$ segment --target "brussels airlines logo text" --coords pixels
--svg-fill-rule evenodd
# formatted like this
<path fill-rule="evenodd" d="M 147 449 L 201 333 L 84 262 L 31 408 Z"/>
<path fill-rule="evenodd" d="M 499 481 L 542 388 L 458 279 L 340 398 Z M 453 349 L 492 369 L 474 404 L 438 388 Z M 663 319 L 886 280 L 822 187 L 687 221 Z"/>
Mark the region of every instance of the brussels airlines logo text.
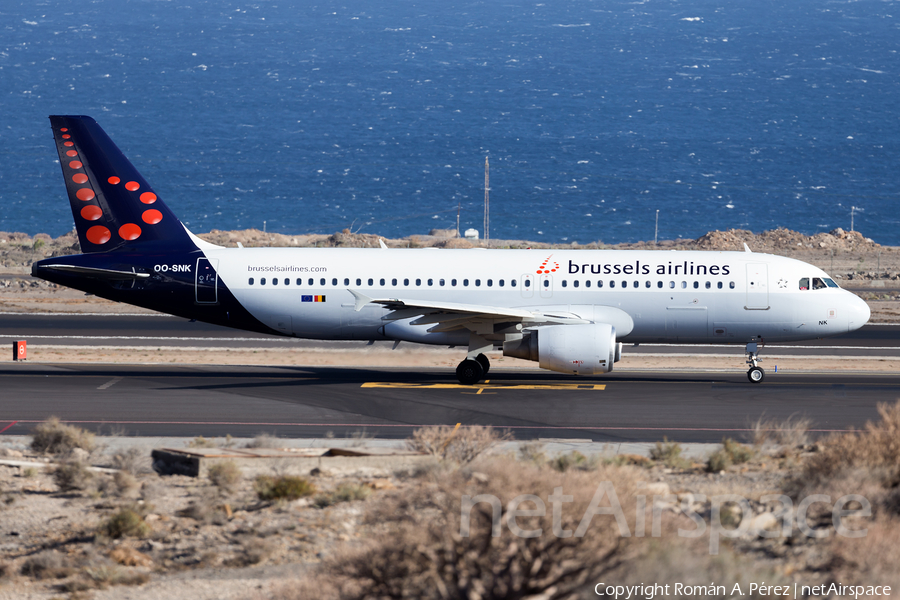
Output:
<path fill-rule="evenodd" d="M 730 269 L 728 265 L 713 265 L 697 264 L 692 261 L 673 262 L 669 260 L 667 263 L 654 265 L 643 263 L 639 260 L 626 264 L 617 263 L 613 264 L 590 263 L 584 264 L 577 264 L 574 260 L 569 260 L 568 269 L 568 274 L 641 275 L 648 275 L 652 273 L 660 275 L 730 275 Z"/>

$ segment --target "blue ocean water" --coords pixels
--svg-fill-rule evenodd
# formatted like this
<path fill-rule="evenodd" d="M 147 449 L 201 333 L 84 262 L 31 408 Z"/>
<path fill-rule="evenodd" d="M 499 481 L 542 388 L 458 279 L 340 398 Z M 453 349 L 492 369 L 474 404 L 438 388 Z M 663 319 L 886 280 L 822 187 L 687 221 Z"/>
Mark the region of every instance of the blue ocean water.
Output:
<path fill-rule="evenodd" d="M 655 212 L 659 210 L 659 238 L 696 237 L 711 229 L 787 227 L 809 233 L 849 226 L 851 206 L 860 207 L 855 227 L 880 243 L 899 245 L 900 150 L 900 7 L 894 1 L 652 0 L 562 0 L 558 2 L 464 0 L 441 2 L 166 0 L 4 0 L 0 12 L 0 230 L 58 235 L 73 228 L 47 120 L 48 114 L 87 114 L 96 118 L 184 222 L 194 231 L 256 227 L 285 233 L 330 232 L 346 228 L 396 237 L 456 226 L 457 205 L 461 205 L 461 227 L 482 229 L 485 156 L 490 160 L 491 237 L 548 241 L 617 242 L 653 239 Z"/>

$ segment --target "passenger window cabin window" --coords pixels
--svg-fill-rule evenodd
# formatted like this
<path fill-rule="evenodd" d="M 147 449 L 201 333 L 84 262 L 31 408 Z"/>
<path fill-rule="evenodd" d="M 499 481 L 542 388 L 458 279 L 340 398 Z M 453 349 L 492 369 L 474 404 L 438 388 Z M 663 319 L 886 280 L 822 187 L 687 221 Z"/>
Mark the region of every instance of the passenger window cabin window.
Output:
<path fill-rule="evenodd" d="M 730 283 L 729 281 L 729 288 L 731 289 L 735 289 L 735 282 L 731 281 Z"/>
<path fill-rule="evenodd" d="M 585 283 L 585 287 L 589 288 L 591 287 L 591 283 L 590 280 L 586 280 Z"/>
<path fill-rule="evenodd" d="M 337 278 L 333 278 L 332 283 L 333 286 L 337 286 L 338 284 L 338 280 Z"/>
<path fill-rule="evenodd" d="M 550 281 L 549 279 L 545 279 L 543 282 L 543 286 L 546 288 L 549 288 L 550 286 Z"/>
<path fill-rule="evenodd" d="M 663 289 L 663 283 L 662 281 L 658 281 L 657 283 L 657 287 L 661 289 L 662 287 Z"/>
<path fill-rule="evenodd" d="M 505 283 L 504 279 L 500 279 L 499 282 L 499 287 L 504 287 L 505 285 Z"/>
<path fill-rule="evenodd" d="M 396 278 L 392 278 L 392 286 L 397 286 L 398 280 Z"/>
<path fill-rule="evenodd" d="M 298 286 L 302 286 L 302 278 L 297 278 L 296 281 L 296 285 Z"/>
<path fill-rule="evenodd" d="M 640 287 L 639 286 L 639 281 L 635 280 L 633 283 L 633 287 L 636 288 Z"/>
<path fill-rule="evenodd" d="M 402 281 L 404 281 L 403 285 L 405 286 L 409 286 L 409 280 L 410 279 L 406 278 Z"/>
<path fill-rule="evenodd" d="M 719 281 L 718 283 L 717 281 L 717 287 L 718 289 L 722 289 L 723 287 L 723 282 Z"/>
<path fill-rule="evenodd" d="M 368 286 L 370 286 L 370 287 L 374 285 L 374 281 L 373 278 L 369 278 L 368 281 Z"/>
<path fill-rule="evenodd" d="M 325 286 L 326 284 L 326 282 L 325 278 L 321 278 L 320 280 L 320 284 L 321 286 Z"/>
<path fill-rule="evenodd" d="M 313 278 L 309 278 L 308 280 L 308 284 L 309 286 L 313 286 L 314 284 L 314 280 Z"/>
<path fill-rule="evenodd" d="M 808 290 L 809 288 L 809 277 L 805 277 L 800 279 L 799 285 L 799 289 L 802 290 Z"/>
<path fill-rule="evenodd" d="M 445 281 L 444 279 L 440 279 L 439 282 L 439 286 L 441 286 L 441 287 L 445 286 Z"/>
<path fill-rule="evenodd" d="M 603 286 L 604 285 L 602 280 L 598 280 L 597 282 L 597 286 L 598 288 L 602 288 Z"/>
<path fill-rule="evenodd" d="M 515 279 L 512 279 L 510 282 L 511 287 L 516 287 L 517 283 Z"/>
<path fill-rule="evenodd" d="M 525 287 L 528 288 L 531 286 L 531 281 L 530 279 L 526 279 L 524 283 Z"/>
<path fill-rule="evenodd" d="M 249 278 L 248 283 L 250 285 L 254 285 L 254 278 L 250 277 L 252 278 Z"/>
<path fill-rule="evenodd" d="M 699 287 L 699 281 L 694 281 L 693 283 L 693 287 L 694 289 L 698 289 Z"/>
<path fill-rule="evenodd" d="M 480 279 L 476 279 L 475 281 L 475 285 L 476 287 L 480 287 L 481 283 L 481 281 Z"/>
<path fill-rule="evenodd" d="M 681 288 L 683 289 L 687 288 L 687 283 L 686 281 L 682 281 L 681 284 Z"/>
<path fill-rule="evenodd" d="M 415 281 L 415 285 L 417 286 L 421 286 L 421 279 L 417 278 Z"/>
<path fill-rule="evenodd" d="M 628 282 L 624 280 L 622 282 L 622 288 L 626 288 L 626 290 L 628 286 Z"/>
<path fill-rule="evenodd" d="M 430 286 L 428 287 L 433 286 L 433 279 L 428 278 L 430 279 L 427 280 L 427 285 Z"/>
<path fill-rule="evenodd" d="M 362 284 L 362 280 L 359 278 L 356 279 L 356 284 L 357 286 L 361 286 Z"/>
<path fill-rule="evenodd" d="M 609 286 L 611 288 L 615 288 L 616 286 L 616 284 L 614 280 L 611 280 Z"/>
<path fill-rule="evenodd" d="M 486 281 L 488 287 L 492 287 L 493 285 L 493 281 L 492 279 L 488 279 L 487 282 Z"/>
<path fill-rule="evenodd" d="M 345 278 L 344 281 L 344 285 L 347 286 L 350 284 L 350 280 L 349 278 Z"/>
<path fill-rule="evenodd" d="M 452 279 L 451 282 L 451 286 L 456 287 L 457 285 L 457 279 Z"/>
<path fill-rule="evenodd" d="M 674 289 L 675 287 L 675 283 L 674 281 L 670 281 L 669 283 L 669 287 L 670 289 Z"/>
<path fill-rule="evenodd" d="M 278 283 L 278 278 L 272 278 L 272 285 L 277 285 Z"/>
<path fill-rule="evenodd" d="M 463 286 L 466 287 L 469 285 L 469 281 L 468 279 L 464 279 L 463 282 Z"/>
<path fill-rule="evenodd" d="M 650 287 L 651 289 L 651 283 L 648 279 L 645 283 L 645 287 L 649 289 Z"/>
<path fill-rule="evenodd" d="M 284 285 L 289 285 L 290 283 L 290 279 L 288 278 L 284 278 Z"/>
<path fill-rule="evenodd" d="M 562 280 L 561 284 L 563 288 L 566 288 L 567 286 L 567 280 Z"/>
<path fill-rule="evenodd" d="M 578 288 L 580 284 L 579 285 L 579 280 L 574 280 L 573 283 L 573 287 Z"/>
<path fill-rule="evenodd" d="M 261 278 L 260 280 L 260 284 L 263 285 L 267 284 L 266 283 L 266 278 Z"/>
<path fill-rule="evenodd" d="M 711 287 L 711 282 L 707 281 L 705 283 L 705 287 L 706 289 L 710 289 Z"/>
<path fill-rule="evenodd" d="M 381 278 L 380 281 L 380 286 L 385 286 L 386 282 L 387 281 L 383 278 Z"/>

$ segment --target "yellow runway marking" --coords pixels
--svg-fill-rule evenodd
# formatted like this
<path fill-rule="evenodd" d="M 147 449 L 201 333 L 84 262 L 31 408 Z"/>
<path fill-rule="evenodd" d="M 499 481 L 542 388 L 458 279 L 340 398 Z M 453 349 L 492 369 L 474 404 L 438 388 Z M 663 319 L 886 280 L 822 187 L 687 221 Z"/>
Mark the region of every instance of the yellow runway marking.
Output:
<path fill-rule="evenodd" d="M 485 390 L 566 390 L 599 391 L 605 390 L 606 384 L 578 384 L 570 383 L 548 384 L 491 384 L 487 383 L 476 385 L 448 384 L 426 384 L 379 382 L 366 382 L 361 385 L 362 388 L 416 389 L 443 389 L 478 390 L 475 394 L 480 394 Z"/>

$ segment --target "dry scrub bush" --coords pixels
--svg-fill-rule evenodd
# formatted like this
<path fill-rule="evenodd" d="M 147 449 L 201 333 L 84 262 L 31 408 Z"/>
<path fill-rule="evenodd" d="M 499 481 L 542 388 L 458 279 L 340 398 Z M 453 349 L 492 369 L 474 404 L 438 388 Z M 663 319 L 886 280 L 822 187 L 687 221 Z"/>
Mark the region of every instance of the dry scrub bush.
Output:
<path fill-rule="evenodd" d="M 348 482 L 343 482 L 332 492 L 317 495 L 314 499 L 314 505 L 320 508 L 324 508 L 338 503 L 365 500 L 371 493 L 371 489 L 367 486 L 356 483 Z"/>
<path fill-rule="evenodd" d="M 32 432 L 32 438 L 31 449 L 38 453 L 59 454 L 67 454 L 77 448 L 90 452 L 95 448 L 94 434 L 83 429 L 63 424 L 55 417 L 51 417 L 45 421 L 37 425 Z"/>
<path fill-rule="evenodd" d="M 414 431 L 412 437 L 407 440 L 407 445 L 410 450 L 435 456 L 443 460 L 448 460 L 461 465 L 469 463 L 498 443 L 511 438 L 510 433 L 500 433 L 489 426 L 468 426 L 457 429 L 449 426 L 437 426 L 420 428 Z"/>
<path fill-rule="evenodd" d="M 284 475 L 275 477 L 266 475 L 259 475 L 254 482 L 254 488 L 259 499 L 264 501 L 293 500 L 313 495 L 316 491 L 316 487 L 307 480 L 301 477 Z"/>
<path fill-rule="evenodd" d="M 256 435 L 253 440 L 248 442 L 245 447 L 248 448 L 281 448 L 284 444 L 280 439 L 273 435 L 262 433 Z"/>
<path fill-rule="evenodd" d="M 663 442 L 656 442 L 655 446 L 650 449 L 650 458 L 655 461 L 661 462 L 669 468 L 678 469 L 686 468 L 689 464 L 687 460 L 681 456 L 682 448 L 678 442 L 669 442 L 665 436 Z"/>
<path fill-rule="evenodd" d="M 123 471 L 135 476 L 151 472 L 150 457 L 147 453 L 135 447 L 131 447 L 120 451 L 113 455 L 112 460 L 112 467 L 121 471 Z"/>
<path fill-rule="evenodd" d="M 745 463 L 752 459 L 753 453 L 751 449 L 746 446 L 739 443 L 730 438 L 724 438 L 722 444 L 722 448 L 713 453 L 709 458 L 707 462 L 707 470 L 710 472 L 718 472 L 728 469 L 731 465 Z"/>
<path fill-rule="evenodd" d="M 70 561 L 65 555 L 53 550 L 49 550 L 36 555 L 29 558 L 24 561 L 19 570 L 20 574 L 35 579 L 61 579 L 70 576 L 74 571 Z"/>
<path fill-rule="evenodd" d="M 100 532 L 114 539 L 125 537 L 145 538 L 150 532 L 150 527 L 139 513 L 129 508 L 123 508 L 118 512 L 107 520 L 100 528 Z"/>
<path fill-rule="evenodd" d="M 806 445 L 809 440 L 808 430 L 812 422 L 807 418 L 794 415 L 783 421 L 761 418 L 751 425 L 751 443 L 758 448 L 771 444 L 775 444 L 791 450 Z"/>
<path fill-rule="evenodd" d="M 635 556 L 635 537 L 623 537 L 613 515 L 594 515 L 584 536 L 561 537 L 553 534 L 553 510 L 547 498 L 559 487 L 574 500 L 564 504 L 558 522 L 563 530 L 576 531 L 601 482 L 610 482 L 633 533 L 637 479 L 635 469 L 601 466 L 594 472 L 569 471 L 565 473 L 499 457 L 480 463 L 477 474 L 464 469 L 444 473 L 420 482 L 415 488 L 380 496 L 364 517 L 366 522 L 378 530 L 366 544 L 343 547 L 323 563 L 315 577 L 283 592 L 285 598 L 299 598 L 312 589 L 320 600 L 378 598 L 429 599 L 448 598 L 541 598 L 547 600 L 569 598 L 577 590 Z M 473 498 L 480 494 L 496 495 L 502 508 L 498 538 L 492 536 L 493 505 L 481 501 L 464 514 L 471 517 L 468 537 L 461 534 L 464 494 Z M 535 494 L 547 505 L 543 516 L 512 516 L 511 500 L 524 494 Z M 528 530 L 542 529 L 542 534 L 531 537 L 513 535 L 510 526 Z M 526 498 L 517 508 L 521 511 L 533 510 L 537 503 Z M 601 508 L 610 506 L 608 494 L 600 503 Z"/>
<path fill-rule="evenodd" d="M 868 422 L 864 430 L 832 435 L 819 442 L 819 450 L 805 460 L 798 472 L 789 479 L 786 485 L 790 492 L 799 495 L 819 492 L 834 495 L 838 492 L 863 494 L 874 506 L 879 504 L 896 514 L 900 514 L 900 427 L 900 402 L 894 405 L 880 404 L 878 410 L 881 420 L 877 422 Z"/>
<path fill-rule="evenodd" d="M 54 481 L 61 491 L 65 492 L 74 491 L 82 491 L 89 488 L 94 478 L 94 474 L 82 463 L 77 461 L 66 461 L 60 463 L 53 469 L 52 474 Z"/>
<path fill-rule="evenodd" d="M 217 445 L 215 441 L 216 440 L 208 439 L 202 436 L 198 436 L 186 443 L 189 448 L 215 448 Z"/>
<path fill-rule="evenodd" d="M 207 474 L 212 484 L 224 492 L 230 493 L 241 480 L 242 473 L 237 464 L 232 461 L 224 461 L 212 465 L 207 469 Z"/>
<path fill-rule="evenodd" d="M 900 585 L 900 571 L 897 567 L 900 562 L 900 546 L 897 542 L 900 537 L 900 521 L 896 517 L 884 515 L 873 520 L 869 518 L 853 527 L 867 529 L 865 537 L 851 538 L 833 536 L 826 544 L 830 554 L 828 561 L 828 570 L 834 579 L 848 585 L 871 585 L 876 581 L 881 585 L 889 585 L 896 590 Z"/>

